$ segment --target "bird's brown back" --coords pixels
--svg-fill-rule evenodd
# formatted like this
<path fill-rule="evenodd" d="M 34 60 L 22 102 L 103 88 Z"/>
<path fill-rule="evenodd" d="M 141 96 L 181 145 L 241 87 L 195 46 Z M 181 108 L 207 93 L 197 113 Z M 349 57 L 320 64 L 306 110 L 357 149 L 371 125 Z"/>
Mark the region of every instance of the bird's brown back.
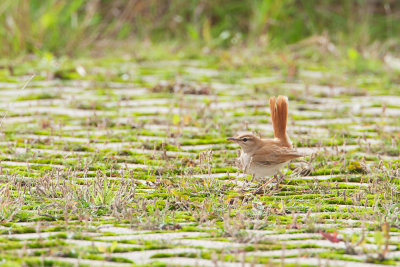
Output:
<path fill-rule="evenodd" d="M 252 158 L 253 162 L 258 164 L 265 165 L 283 163 L 299 157 L 304 156 L 295 150 L 284 145 L 281 140 L 277 139 L 261 139 L 263 145 L 258 148 L 258 149 L 253 152 Z"/>

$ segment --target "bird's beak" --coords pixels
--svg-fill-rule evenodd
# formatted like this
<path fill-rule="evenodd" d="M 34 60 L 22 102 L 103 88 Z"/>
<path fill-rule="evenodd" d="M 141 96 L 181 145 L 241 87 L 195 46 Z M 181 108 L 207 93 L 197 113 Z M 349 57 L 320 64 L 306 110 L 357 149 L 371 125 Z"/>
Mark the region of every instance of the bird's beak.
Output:
<path fill-rule="evenodd" d="M 230 141 L 231 141 L 235 142 L 239 140 L 238 139 L 233 137 L 230 137 L 225 140 Z"/>

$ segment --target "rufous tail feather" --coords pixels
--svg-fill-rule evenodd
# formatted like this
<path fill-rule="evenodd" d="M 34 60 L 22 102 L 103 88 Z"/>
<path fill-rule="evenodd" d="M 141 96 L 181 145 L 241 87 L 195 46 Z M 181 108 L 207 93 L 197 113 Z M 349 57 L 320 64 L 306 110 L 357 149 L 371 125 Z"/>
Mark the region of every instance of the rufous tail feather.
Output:
<path fill-rule="evenodd" d="M 288 106 L 288 101 L 287 97 L 283 96 L 278 96 L 276 99 L 274 96 L 269 99 L 270 103 L 270 107 L 271 115 L 275 138 L 279 139 L 282 143 L 284 145 L 291 148 L 292 146 L 289 137 L 287 136 L 286 129 L 287 124 Z"/>

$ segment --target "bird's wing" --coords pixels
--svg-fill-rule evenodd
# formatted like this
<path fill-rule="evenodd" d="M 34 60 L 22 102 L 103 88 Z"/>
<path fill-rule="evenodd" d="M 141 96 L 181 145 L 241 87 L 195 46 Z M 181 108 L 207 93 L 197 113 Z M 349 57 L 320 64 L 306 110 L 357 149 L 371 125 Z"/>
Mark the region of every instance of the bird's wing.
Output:
<path fill-rule="evenodd" d="M 256 164 L 265 165 L 277 164 L 286 162 L 299 157 L 302 157 L 303 155 L 293 149 L 276 145 L 269 145 L 263 147 L 259 149 L 253 154 L 252 158 L 252 162 Z"/>

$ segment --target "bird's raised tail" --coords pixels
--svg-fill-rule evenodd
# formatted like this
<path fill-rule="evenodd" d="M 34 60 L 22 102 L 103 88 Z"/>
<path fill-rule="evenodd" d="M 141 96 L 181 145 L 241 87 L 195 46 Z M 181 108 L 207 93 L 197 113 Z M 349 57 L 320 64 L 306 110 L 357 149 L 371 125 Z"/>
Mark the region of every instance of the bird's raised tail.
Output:
<path fill-rule="evenodd" d="M 278 96 L 276 99 L 274 96 L 269 98 L 271 115 L 275 138 L 279 139 L 282 143 L 282 145 L 287 146 L 285 147 L 291 148 L 292 147 L 291 142 L 288 136 L 287 135 L 286 130 L 288 110 L 288 100 L 286 96 Z"/>

